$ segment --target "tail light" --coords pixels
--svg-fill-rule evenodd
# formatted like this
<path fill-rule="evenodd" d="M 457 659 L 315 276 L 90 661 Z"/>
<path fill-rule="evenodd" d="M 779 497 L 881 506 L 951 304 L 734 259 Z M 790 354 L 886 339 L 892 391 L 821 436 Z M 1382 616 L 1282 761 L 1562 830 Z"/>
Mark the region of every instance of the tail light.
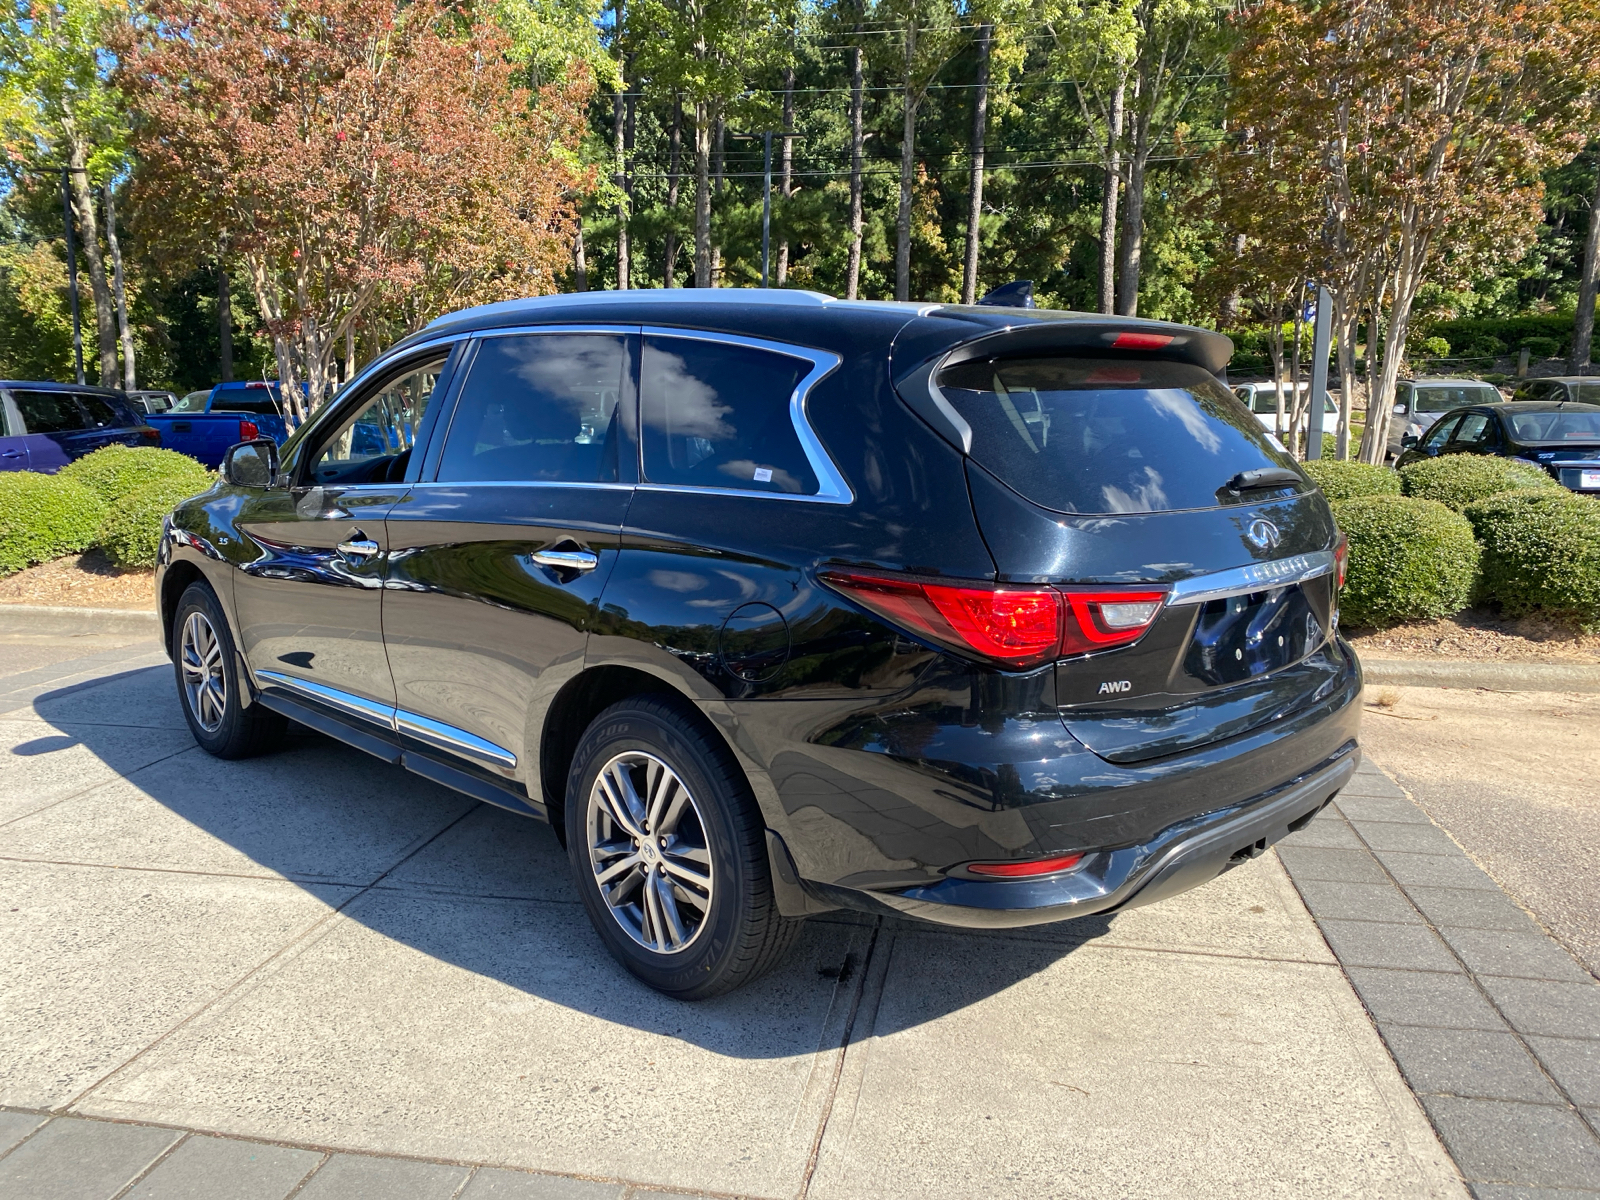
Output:
<path fill-rule="evenodd" d="M 1336 585 L 1339 590 L 1344 587 L 1347 575 L 1348 565 L 1348 540 L 1346 535 L 1340 532 L 1334 548 Z"/>
<path fill-rule="evenodd" d="M 1083 854 L 1069 854 L 1036 860 L 1019 862 L 970 863 L 965 868 L 970 874 L 1000 878 L 1027 878 L 1057 873 L 1075 869 L 1083 859 Z"/>
<path fill-rule="evenodd" d="M 239 423 L 239 441 L 252 441 L 261 437 L 259 428 L 254 422 L 247 419 L 241 419 Z"/>
<path fill-rule="evenodd" d="M 820 578 L 858 603 L 899 626 L 935 642 L 1014 668 L 1027 668 L 1064 657 L 1120 647 L 1136 642 L 1153 624 L 1166 594 L 1155 590 L 1062 589 L 1046 586 L 1015 588 L 974 582 L 950 583 L 836 570 L 823 572 Z"/>
<path fill-rule="evenodd" d="M 160 434 L 156 429 L 147 427 L 140 431 L 140 437 L 148 441 L 159 443 L 160 439 Z"/>

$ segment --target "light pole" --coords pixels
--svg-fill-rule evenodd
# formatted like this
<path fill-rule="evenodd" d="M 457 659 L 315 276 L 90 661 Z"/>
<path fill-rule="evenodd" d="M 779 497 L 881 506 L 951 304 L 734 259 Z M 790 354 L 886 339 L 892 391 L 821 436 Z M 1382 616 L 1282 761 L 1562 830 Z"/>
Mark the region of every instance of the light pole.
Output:
<path fill-rule="evenodd" d="M 1312 370 L 1305 459 L 1319 459 L 1322 455 L 1322 438 L 1324 422 L 1324 407 L 1328 376 L 1328 358 L 1330 350 L 1331 314 L 1332 304 L 1328 288 L 1319 284 L 1316 291 L 1316 305 L 1314 321 Z"/>
<path fill-rule="evenodd" d="M 85 382 L 82 343 L 80 306 L 76 262 L 76 249 L 71 210 L 69 173 L 72 167 L 60 168 L 61 175 L 66 252 L 69 277 L 69 290 L 73 327 L 73 341 L 75 360 L 76 382 L 82 386 Z"/>

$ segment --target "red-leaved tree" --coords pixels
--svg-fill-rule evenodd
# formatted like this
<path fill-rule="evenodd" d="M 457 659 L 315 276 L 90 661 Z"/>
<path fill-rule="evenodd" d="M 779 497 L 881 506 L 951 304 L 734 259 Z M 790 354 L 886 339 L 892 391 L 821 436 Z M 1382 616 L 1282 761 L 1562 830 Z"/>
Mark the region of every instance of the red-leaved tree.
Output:
<path fill-rule="evenodd" d="M 118 80 L 134 107 L 139 199 L 146 229 L 210 254 L 221 245 L 247 276 L 272 337 L 286 400 L 300 409 L 302 382 L 310 409 L 331 392 L 339 358 L 351 358 L 357 330 L 386 336 L 407 331 L 456 306 L 553 291 L 569 257 L 573 221 L 569 198 L 585 186 L 575 155 L 590 78 L 583 68 L 534 95 L 515 85 L 502 32 L 480 13 L 423 0 L 153 0 L 120 39 Z"/>

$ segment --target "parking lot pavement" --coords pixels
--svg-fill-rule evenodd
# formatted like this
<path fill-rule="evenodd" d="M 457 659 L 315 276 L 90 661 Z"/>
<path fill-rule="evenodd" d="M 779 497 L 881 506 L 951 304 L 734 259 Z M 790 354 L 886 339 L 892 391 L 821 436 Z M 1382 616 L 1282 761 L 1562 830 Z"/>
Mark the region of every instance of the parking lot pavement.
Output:
<path fill-rule="evenodd" d="M 811 920 L 795 953 L 774 973 L 735 995 L 692 1006 L 669 1001 L 639 986 L 604 953 L 567 883 L 564 857 L 547 827 L 470 801 L 314 735 L 264 759 L 220 764 L 185 743 L 170 674 L 145 645 L 72 674 L 0 717 L 0 1197 L 162 1197 L 642 1197 L 661 1191 L 769 1197 L 1174 1196 L 1229 1194 L 1463 1196 L 1458 1175 L 1276 857 L 1270 854 L 1172 902 L 1011 935 L 975 936 L 843 913 Z"/>

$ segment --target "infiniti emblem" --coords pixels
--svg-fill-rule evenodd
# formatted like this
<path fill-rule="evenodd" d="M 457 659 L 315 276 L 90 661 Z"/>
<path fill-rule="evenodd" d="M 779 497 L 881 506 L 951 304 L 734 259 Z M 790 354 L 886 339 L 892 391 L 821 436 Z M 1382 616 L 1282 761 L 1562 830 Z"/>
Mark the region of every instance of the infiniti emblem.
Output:
<path fill-rule="evenodd" d="M 1281 542 L 1281 534 L 1277 526 L 1270 521 L 1261 517 L 1251 522 L 1246 532 L 1247 540 L 1261 550 L 1275 549 Z"/>

